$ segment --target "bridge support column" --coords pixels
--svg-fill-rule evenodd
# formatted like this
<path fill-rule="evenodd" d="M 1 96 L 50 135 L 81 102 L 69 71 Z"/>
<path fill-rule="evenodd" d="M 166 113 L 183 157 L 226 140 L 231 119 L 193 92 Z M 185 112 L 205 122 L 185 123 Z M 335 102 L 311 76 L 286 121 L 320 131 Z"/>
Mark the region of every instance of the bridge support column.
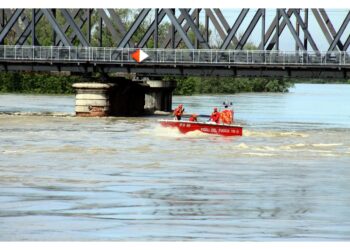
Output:
<path fill-rule="evenodd" d="M 144 83 L 147 87 L 145 94 L 145 103 L 144 108 L 146 113 L 152 113 L 155 111 L 171 111 L 172 105 L 172 93 L 176 86 L 176 83 L 172 81 L 150 80 L 145 80 Z"/>
<path fill-rule="evenodd" d="M 72 85 L 76 90 L 76 97 L 75 110 L 76 116 L 89 117 L 101 117 L 110 115 L 110 102 L 109 93 L 111 88 L 115 85 L 111 83 L 76 83 Z"/>

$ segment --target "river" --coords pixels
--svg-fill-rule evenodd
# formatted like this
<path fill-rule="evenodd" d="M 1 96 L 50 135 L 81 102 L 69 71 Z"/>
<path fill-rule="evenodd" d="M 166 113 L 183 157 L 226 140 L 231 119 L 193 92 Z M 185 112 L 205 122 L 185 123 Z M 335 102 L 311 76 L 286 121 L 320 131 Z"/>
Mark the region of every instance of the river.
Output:
<path fill-rule="evenodd" d="M 298 84 L 287 93 L 246 93 L 229 95 L 174 96 L 173 107 L 182 102 L 187 112 L 207 115 L 224 101 L 233 101 L 236 121 L 244 126 L 243 137 L 227 138 L 195 132 L 183 135 L 174 130 L 160 127 L 155 116 L 132 118 L 84 118 L 74 117 L 74 96 L 0 95 L 0 241 L 7 241 L 164 241 L 335 241 L 350 240 L 350 85 L 332 84 Z"/>

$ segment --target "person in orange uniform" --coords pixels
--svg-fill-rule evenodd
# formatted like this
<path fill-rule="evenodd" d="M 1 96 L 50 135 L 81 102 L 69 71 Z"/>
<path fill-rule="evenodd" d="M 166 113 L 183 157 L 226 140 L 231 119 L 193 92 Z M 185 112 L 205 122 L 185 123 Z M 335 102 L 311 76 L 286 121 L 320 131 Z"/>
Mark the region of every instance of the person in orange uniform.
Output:
<path fill-rule="evenodd" d="M 223 124 L 233 124 L 233 111 L 232 109 L 228 109 L 228 105 L 225 104 L 225 109 L 221 112 L 220 117 L 221 120 Z"/>
<path fill-rule="evenodd" d="M 183 115 L 184 111 L 183 105 L 181 104 L 179 104 L 177 108 L 174 110 L 173 114 L 176 120 L 181 120 L 181 116 Z"/>
<path fill-rule="evenodd" d="M 220 120 L 220 111 L 219 113 L 217 108 L 214 108 L 214 111 L 212 113 L 210 117 L 210 121 L 212 121 L 218 124 Z"/>
<path fill-rule="evenodd" d="M 189 119 L 190 122 L 197 122 L 197 114 L 192 114 L 190 118 Z"/>

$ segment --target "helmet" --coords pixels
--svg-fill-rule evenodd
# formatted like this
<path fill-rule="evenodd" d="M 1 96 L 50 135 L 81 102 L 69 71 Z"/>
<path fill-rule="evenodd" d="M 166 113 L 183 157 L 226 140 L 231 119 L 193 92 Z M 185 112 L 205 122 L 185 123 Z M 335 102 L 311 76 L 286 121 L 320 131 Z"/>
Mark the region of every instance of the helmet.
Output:
<path fill-rule="evenodd" d="M 219 110 L 215 107 L 214 110 L 215 112 Z"/>

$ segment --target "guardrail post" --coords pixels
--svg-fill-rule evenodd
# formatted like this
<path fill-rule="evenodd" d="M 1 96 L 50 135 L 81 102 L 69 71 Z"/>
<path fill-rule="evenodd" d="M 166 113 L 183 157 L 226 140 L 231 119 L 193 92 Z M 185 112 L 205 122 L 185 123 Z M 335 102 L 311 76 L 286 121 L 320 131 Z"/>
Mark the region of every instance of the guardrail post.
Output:
<path fill-rule="evenodd" d="M 14 59 L 16 59 L 16 46 L 15 44 L 14 51 L 15 49 L 14 55 Z"/>
<path fill-rule="evenodd" d="M 71 46 L 69 46 L 69 52 L 68 59 L 70 62 L 71 58 Z"/>
<path fill-rule="evenodd" d="M 6 46 L 4 46 L 4 59 L 6 59 Z"/>
<path fill-rule="evenodd" d="M 104 61 L 106 61 L 106 47 L 104 47 Z"/>
<path fill-rule="evenodd" d="M 174 50 L 174 55 L 175 65 L 176 63 L 176 50 Z"/>
<path fill-rule="evenodd" d="M 341 65 L 342 53 L 341 51 L 340 53 L 339 56 L 340 54 L 339 61 L 339 65 Z"/>

